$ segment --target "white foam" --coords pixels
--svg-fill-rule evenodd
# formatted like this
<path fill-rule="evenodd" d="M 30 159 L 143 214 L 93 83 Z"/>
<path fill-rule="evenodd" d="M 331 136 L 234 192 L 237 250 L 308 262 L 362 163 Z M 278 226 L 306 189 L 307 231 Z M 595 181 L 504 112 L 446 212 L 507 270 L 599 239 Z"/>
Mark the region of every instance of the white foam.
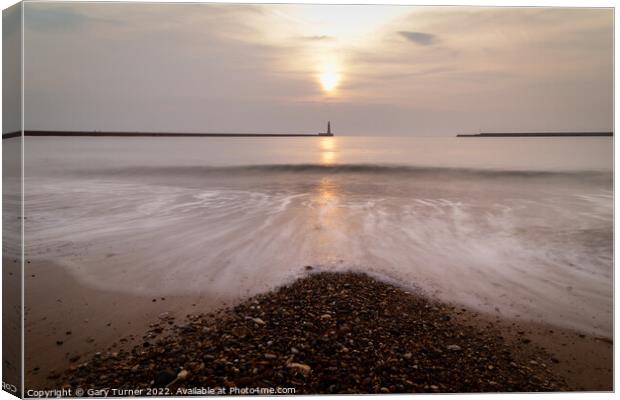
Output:
<path fill-rule="evenodd" d="M 228 186 L 205 182 L 189 186 L 161 185 L 114 180 L 39 178 L 29 180 L 26 204 L 28 219 L 26 227 L 27 256 L 60 261 L 84 284 L 103 289 L 143 294 L 215 293 L 232 299 L 276 287 L 303 273 L 305 264 L 328 270 L 361 270 L 411 289 L 422 290 L 441 299 L 508 316 L 536 319 L 601 335 L 611 335 L 612 290 L 611 197 L 607 189 L 582 189 L 579 184 L 555 182 L 552 189 L 515 181 L 502 188 L 481 179 L 474 191 L 456 181 L 434 181 L 431 187 L 428 182 L 405 179 L 395 182 L 374 182 L 372 177 L 326 176 L 304 176 L 305 186 L 281 183 L 278 177 L 269 185 L 255 185 L 250 180 Z M 372 189 L 361 189 L 357 184 L 365 178 Z"/>

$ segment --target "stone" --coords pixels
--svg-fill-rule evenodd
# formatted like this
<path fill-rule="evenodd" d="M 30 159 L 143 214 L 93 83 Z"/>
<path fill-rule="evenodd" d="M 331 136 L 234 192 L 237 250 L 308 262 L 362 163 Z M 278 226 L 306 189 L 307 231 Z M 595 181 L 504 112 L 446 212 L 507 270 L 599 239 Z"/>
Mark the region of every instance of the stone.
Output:
<path fill-rule="evenodd" d="M 303 373 L 307 373 L 311 372 L 311 367 L 305 364 L 301 363 L 289 363 L 288 366 L 290 368 L 299 370 L 303 372 Z"/>
<path fill-rule="evenodd" d="M 169 384 L 175 380 L 176 376 L 172 371 L 168 370 L 160 370 L 155 374 L 154 381 L 154 385 L 157 387 L 164 387 Z"/>
<path fill-rule="evenodd" d="M 232 334 L 238 337 L 242 338 L 246 336 L 247 334 L 247 330 L 245 327 L 241 326 L 235 326 L 231 331 Z"/>
<path fill-rule="evenodd" d="M 188 378 L 189 374 L 189 373 L 187 370 L 183 369 L 177 374 L 177 378 L 175 378 L 179 381 L 183 381 Z"/>

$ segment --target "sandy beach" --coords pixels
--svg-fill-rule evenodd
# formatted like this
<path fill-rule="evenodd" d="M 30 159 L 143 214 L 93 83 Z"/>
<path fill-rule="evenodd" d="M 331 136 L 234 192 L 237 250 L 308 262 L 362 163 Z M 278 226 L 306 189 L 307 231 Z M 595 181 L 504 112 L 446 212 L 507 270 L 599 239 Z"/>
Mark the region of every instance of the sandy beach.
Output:
<path fill-rule="evenodd" d="M 223 301 L 213 298 L 197 296 L 189 297 L 142 297 L 113 292 L 102 291 L 83 286 L 61 267 L 55 264 L 46 262 L 32 262 L 27 265 L 25 278 L 27 282 L 27 290 L 25 296 L 25 364 L 30 367 L 25 371 L 25 388 L 57 387 L 55 376 L 67 367 L 79 361 L 84 360 L 98 352 L 106 352 L 128 347 L 140 340 L 148 328 L 150 323 L 158 321 L 158 315 L 164 312 L 181 317 L 191 312 L 214 310 L 227 304 Z"/>
<path fill-rule="evenodd" d="M 379 282 L 363 275 L 343 274 L 314 274 L 316 270 L 307 270 L 309 277 L 292 284 L 309 288 L 309 296 L 294 295 L 301 303 L 290 303 L 291 297 L 273 292 L 258 296 L 260 301 L 266 301 L 272 308 L 263 311 L 276 314 L 285 307 L 294 307 L 304 321 L 295 321 L 294 326 L 322 318 L 312 312 L 324 305 L 319 295 L 316 302 L 307 300 L 325 289 L 324 280 L 363 289 L 347 294 L 337 294 L 331 304 L 358 304 L 361 296 L 369 310 L 383 310 L 376 293 L 391 293 L 406 307 L 426 307 L 419 317 L 428 326 L 437 326 L 428 331 L 405 330 L 401 318 L 390 318 L 400 324 L 395 327 L 399 342 L 409 342 L 424 354 L 425 349 L 438 349 L 440 357 L 425 359 L 427 382 L 410 380 L 409 375 L 420 376 L 404 356 L 412 352 L 402 348 L 398 370 L 403 377 L 391 387 L 377 387 L 343 379 L 339 387 L 325 387 L 321 381 L 320 368 L 340 367 L 342 353 L 335 352 L 330 358 L 306 360 L 314 372 L 312 381 L 298 379 L 306 374 L 281 376 L 279 383 L 298 382 L 298 393 L 355 392 L 361 393 L 382 392 L 522 391 L 565 390 L 612 391 L 612 343 L 610 338 L 599 338 L 545 324 L 503 319 L 444 303 Z M 196 337 L 196 328 L 211 327 L 220 333 L 208 337 L 225 339 L 235 326 L 246 323 L 245 314 L 254 300 L 240 299 L 227 305 L 224 299 L 205 296 L 143 297 L 96 290 L 81 285 L 59 266 L 48 262 L 34 261 L 27 265 L 26 320 L 26 389 L 53 389 L 70 386 L 99 387 L 109 385 L 129 388 L 146 387 L 153 384 L 157 374 L 177 374 L 191 365 L 194 369 L 201 365 L 186 359 L 200 349 L 200 359 L 209 355 L 200 345 L 169 365 L 143 361 L 157 351 L 172 351 L 182 343 L 201 343 Z M 279 329 L 292 329 L 285 319 L 279 327 L 273 326 L 256 336 L 244 334 L 234 340 L 238 343 L 267 346 L 282 334 Z M 441 358 L 452 353 L 446 349 L 461 333 L 464 338 L 458 348 L 484 353 L 482 357 L 465 358 L 466 366 Z M 489 373 L 487 381 L 458 387 L 458 382 L 449 384 L 452 375 L 473 367 Z M 289 349 L 281 343 L 276 349 L 277 357 L 264 359 L 264 353 L 259 354 L 261 365 L 281 365 L 271 371 L 286 370 Z M 227 385 L 224 380 L 190 371 L 194 377 L 185 383 L 219 385 Z M 373 357 L 387 360 L 391 354 L 371 332 L 368 339 L 375 341 L 376 351 Z M 347 357 L 351 371 L 361 367 L 359 374 L 373 373 L 376 362 L 364 366 Z M 338 321 L 322 328 L 327 335 L 330 329 L 338 330 L 342 324 L 354 326 L 354 321 Z M 305 354 L 321 354 L 320 341 L 309 345 Z M 235 385 L 256 384 L 251 373 Z M 381 330 L 384 325 L 371 320 L 371 330 Z M 260 328 L 262 324 L 249 321 L 249 327 Z M 296 336 L 288 335 L 281 339 L 293 341 Z M 323 284 L 317 285 L 311 279 L 322 279 Z M 387 336 L 385 347 L 395 339 Z M 353 330 L 353 341 L 361 332 Z M 338 317 L 352 318 L 353 312 Z M 335 365 L 321 365 L 328 359 Z M 486 376 L 478 371 L 476 376 L 482 379 Z M 444 371 L 437 376 L 434 367 Z M 449 338 L 442 340 L 437 331 Z M 499 361 L 482 361 L 499 357 Z M 372 364 L 371 371 L 362 370 Z M 384 301 L 393 302 L 388 295 Z M 240 354 L 226 354 L 229 358 Z"/>
<path fill-rule="evenodd" d="M 22 368 L 21 357 L 21 340 L 22 336 L 21 327 L 21 320 L 22 310 L 20 306 L 20 302 L 15 300 L 21 298 L 21 273 L 19 264 L 13 259 L 3 259 L 3 296 L 2 300 L 3 304 L 3 373 L 3 380 L 7 383 L 7 387 L 11 393 L 18 394 L 21 386 L 21 372 Z"/>

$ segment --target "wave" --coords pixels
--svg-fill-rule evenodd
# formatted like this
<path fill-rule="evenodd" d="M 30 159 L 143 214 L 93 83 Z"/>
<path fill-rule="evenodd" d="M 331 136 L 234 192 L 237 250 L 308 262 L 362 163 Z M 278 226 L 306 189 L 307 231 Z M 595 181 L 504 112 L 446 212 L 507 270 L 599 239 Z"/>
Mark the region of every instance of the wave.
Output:
<path fill-rule="evenodd" d="M 587 170 L 583 171 L 571 170 L 518 170 L 434 167 L 391 164 L 319 164 L 303 163 L 301 164 L 263 164 L 228 166 L 176 166 L 132 167 L 108 169 L 101 171 L 115 175 L 120 174 L 157 174 L 164 175 L 171 174 L 184 175 L 239 174 L 278 174 L 282 173 L 293 174 L 364 174 L 387 175 L 428 175 L 475 176 L 492 178 L 513 177 L 533 178 L 556 177 L 579 178 L 603 178 L 611 180 L 613 175 L 610 170 Z M 93 172 L 81 171 L 86 174 Z"/>
<path fill-rule="evenodd" d="M 80 281 L 101 289 L 148 295 L 200 293 L 233 299 L 274 288 L 305 272 L 304 265 L 313 265 L 318 270 L 359 270 L 414 290 L 418 289 L 450 302 L 509 316 L 517 315 L 606 336 L 611 335 L 613 308 L 613 194 L 611 185 L 586 187 L 587 179 L 550 182 L 546 172 L 541 180 L 501 180 L 475 182 L 473 178 L 459 186 L 460 178 L 417 178 L 388 181 L 385 176 L 346 175 L 341 166 L 263 165 L 227 168 L 185 167 L 146 169 L 142 171 L 175 173 L 164 177 L 132 175 L 118 179 L 56 179 L 31 182 L 27 195 L 29 254 L 35 258 L 61 260 Z M 413 174 L 451 170 L 368 166 L 364 171 L 402 171 Z M 289 173 L 293 171 L 339 171 L 339 178 Z M 221 173 L 224 178 L 206 182 L 200 174 L 180 179 L 182 173 Z M 238 182 L 228 176 L 236 171 L 243 174 Z M 261 173 L 269 176 L 265 182 L 258 179 Z M 284 175 L 268 175 L 274 171 L 284 171 Z M 14 217 L 7 223 L 18 224 Z"/>

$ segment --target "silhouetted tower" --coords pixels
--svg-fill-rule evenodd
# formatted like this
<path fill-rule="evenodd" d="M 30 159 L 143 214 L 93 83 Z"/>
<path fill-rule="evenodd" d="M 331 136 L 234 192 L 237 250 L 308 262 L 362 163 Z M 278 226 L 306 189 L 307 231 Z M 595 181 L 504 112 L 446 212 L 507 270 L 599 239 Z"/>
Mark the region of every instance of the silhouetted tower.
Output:
<path fill-rule="evenodd" d="M 326 132 L 322 132 L 318 133 L 318 135 L 323 136 L 333 136 L 333 134 L 331 130 L 331 123 L 332 122 L 328 121 L 327 130 Z"/>

